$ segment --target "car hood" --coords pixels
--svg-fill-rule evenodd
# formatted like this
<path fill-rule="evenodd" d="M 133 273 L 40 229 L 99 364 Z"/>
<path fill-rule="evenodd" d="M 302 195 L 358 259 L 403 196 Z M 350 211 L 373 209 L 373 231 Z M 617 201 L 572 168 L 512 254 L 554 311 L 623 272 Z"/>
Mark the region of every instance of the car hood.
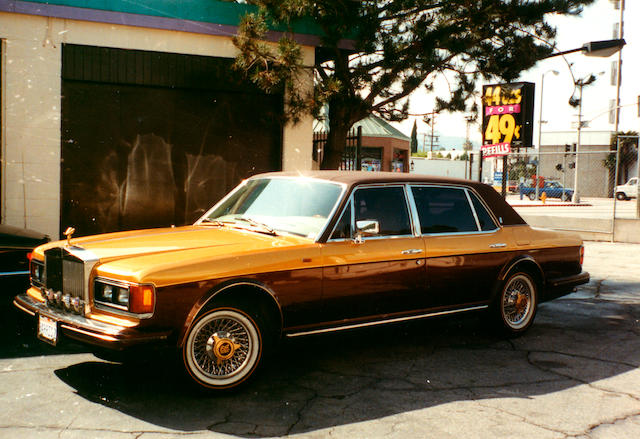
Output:
<path fill-rule="evenodd" d="M 71 239 L 71 246 L 64 241 L 59 241 L 38 247 L 35 252 L 38 258 L 44 258 L 44 252 L 49 248 L 63 246 L 73 254 L 87 260 L 97 260 L 94 268 L 96 276 L 132 282 L 151 282 L 158 287 L 206 280 L 228 276 L 239 276 L 282 269 L 293 269 L 299 266 L 303 258 L 313 255 L 316 263 L 319 249 L 313 240 L 289 235 L 272 235 L 249 230 L 208 225 L 154 229 L 114 233 Z"/>
<path fill-rule="evenodd" d="M 65 241 L 57 241 L 42 246 L 37 249 L 36 254 L 42 257 L 48 248 L 64 246 L 87 251 L 103 262 L 141 256 L 163 255 L 166 260 L 167 254 L 200 249 L 206 249 L 213 254 L 228 254 L 240 248 L 244 251 L 255 251 L 268 248 L 288 246 L 311 241 L 307 239 L 286 235 L 276 236 L 249 230 L 207 225 L 142 230 L 105 234 L 70 239 L 71 246 Z"/>

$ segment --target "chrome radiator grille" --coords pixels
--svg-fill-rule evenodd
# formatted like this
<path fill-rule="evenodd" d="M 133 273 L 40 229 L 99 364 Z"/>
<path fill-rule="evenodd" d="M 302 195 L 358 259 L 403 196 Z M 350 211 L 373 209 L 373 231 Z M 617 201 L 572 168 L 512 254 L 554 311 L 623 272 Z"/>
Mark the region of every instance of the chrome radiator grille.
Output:
<path fill-rule="evenodd" d="M 85 270 L 85 262 L 75 256 L 70 254 L 66 249 L 60 248 L 53 248 L 45 251 L 45 272 L 44 287 L 42 290 L 42 294 L 46 301 L 48 306 L 59 308 L 66 311 L 78 314 L 84 314 L 85 294 L 85 280 L 84 276 Z"/>
<path fill-rule="evenodd" d="M 84 280 L 84 264 L 78 261 L 62 260 L 62 290 L 63 294 L 68 294 L 72 297 L 76 297 L 83 298 Z"/>

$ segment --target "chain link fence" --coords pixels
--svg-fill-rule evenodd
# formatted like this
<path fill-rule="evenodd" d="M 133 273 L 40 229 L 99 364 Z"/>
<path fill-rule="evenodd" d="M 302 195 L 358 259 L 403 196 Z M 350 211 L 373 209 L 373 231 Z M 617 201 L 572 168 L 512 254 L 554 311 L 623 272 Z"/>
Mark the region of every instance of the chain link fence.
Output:
<path fill-rule="evenodd" d="M 504 158 L 500 157 L 485 158 L 480 161 L 480 154 L 475 151 L 467 162 L 466 177 L 493 185 L 498 192 L 503 192 L 508 201 L 530 220 L 535 215 L 539 225 L 547 227 L 550 223 L 549 218 L 554 216 L 553 228 L 600 234 L 597 238 L 614 239 L 616 223 L 628 220 L 640 220 L 640 207 L 638 203 L 638 186 L 640 170 L 639 137 L 619 135 L 611 147 L 586 145 L 545 146 L 542 151 L 528 150 L 513 152 Z M 552 210 L 536 208 L 555 206 Z"/>

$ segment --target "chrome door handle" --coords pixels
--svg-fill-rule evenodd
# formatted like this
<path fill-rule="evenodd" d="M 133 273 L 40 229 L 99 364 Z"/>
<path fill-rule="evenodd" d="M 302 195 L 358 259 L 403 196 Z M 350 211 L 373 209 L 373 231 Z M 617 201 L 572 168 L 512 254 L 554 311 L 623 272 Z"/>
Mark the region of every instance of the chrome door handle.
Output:
<path fill-rule="evenodd" d="M 402 253 L 404 255 L 410 255 L 422 253 L 424 251 L 421 249 L 406 249 L 408 250 L 403 250 Z"/>
<path fill-rule="evenodd" d="M 507 244 L 505 243 L 496 243 L 488 245 L 490 246 L 488 247 L 492 248 L 503 248 L 507 246 Z"/>

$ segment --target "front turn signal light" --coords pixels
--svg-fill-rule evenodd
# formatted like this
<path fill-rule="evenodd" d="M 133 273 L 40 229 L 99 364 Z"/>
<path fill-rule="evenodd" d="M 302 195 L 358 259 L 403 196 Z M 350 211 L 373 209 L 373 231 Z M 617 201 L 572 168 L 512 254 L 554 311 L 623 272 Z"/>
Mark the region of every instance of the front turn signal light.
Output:
<path fill-rule="evenodd" d="M 129 288 L 129 311 L 138 314 L 146 314 L 153 313 L 155 305 L 155 288 L 151 285 L 131 285 Z"/>

